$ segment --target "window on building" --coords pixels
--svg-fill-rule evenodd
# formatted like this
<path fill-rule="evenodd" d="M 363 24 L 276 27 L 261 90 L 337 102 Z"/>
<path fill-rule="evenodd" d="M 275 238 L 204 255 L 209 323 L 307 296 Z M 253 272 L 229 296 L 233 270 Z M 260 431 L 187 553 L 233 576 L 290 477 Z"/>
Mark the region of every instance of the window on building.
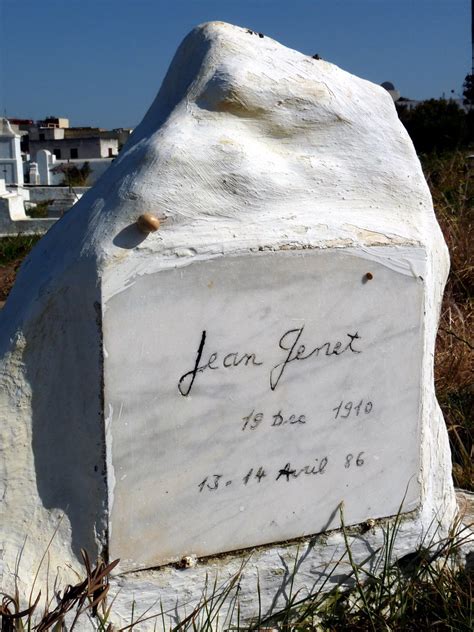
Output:
<path fill-rule="evenodd" d="M 43 133 L 39 133 L 39 139 L 40 141 L 44 141 L 45 139 L 45 134 Z"/>
<path fill-rule="evenodd" d="M 71 148 L 70 151 L 70 158 L 73 159 L 77 159 L 78 157 L 78 149 L 76 148 Z"/>
<path fill-rule="evenodd" d="M 53 153 L 57 160 L 61 159 L 61 150 L 59 149 L 53 149 Z"/>
<path fill-rule="evenodd" d="M 108 150 L 108 155 L 109 157 L 113 157 L 114 153 L 113 155 L 113 149 L 109 147 Z"/>

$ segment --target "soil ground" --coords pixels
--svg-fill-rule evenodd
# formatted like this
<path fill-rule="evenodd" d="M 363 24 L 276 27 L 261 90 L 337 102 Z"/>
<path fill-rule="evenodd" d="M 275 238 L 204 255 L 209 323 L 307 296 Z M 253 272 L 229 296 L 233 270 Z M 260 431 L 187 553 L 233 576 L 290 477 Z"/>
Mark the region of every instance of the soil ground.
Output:
<path fill-rule="evenodd" d="M 22 257 L 3 265 L 0 265 L 0 308 L 2 307 L 14 283 L 17 271 L 22 261 Z"/>

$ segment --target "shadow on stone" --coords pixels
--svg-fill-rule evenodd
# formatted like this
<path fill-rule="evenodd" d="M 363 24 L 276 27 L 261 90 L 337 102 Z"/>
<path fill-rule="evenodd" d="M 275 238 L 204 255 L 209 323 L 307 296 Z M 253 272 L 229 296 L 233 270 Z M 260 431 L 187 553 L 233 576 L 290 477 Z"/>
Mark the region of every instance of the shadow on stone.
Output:
<path fill-rule="evenodd" d="M 81 548 L 85 548 L 91 555 L 99 554 L 97 538 L 105 543 L 106 525 L 106 473 L 104 453 L 104 431 L 102 410 L 102 355 L 100 295 L 93 267 L 79 266 L 59 290 L 55 290 L 46 300 L 38 317 L 32 320 L 25 335 L 26 345 L 24 361 L 31 390 L 32 426 L 32 443 L 38 493 L 45 508 L 59 510 L 67 516 L 71 526 L 73 551 L 79 557 Z"/>
<path fill-rule="evenodd" d="M 113 240 L 113 244 L 118 247 L 125 249 L 133 249 L 141 243 L 146 239 L 147 235 L 143 233 L 137 228 L 136 223 L 128 226 L 121 231 L 115 236 Z"/>

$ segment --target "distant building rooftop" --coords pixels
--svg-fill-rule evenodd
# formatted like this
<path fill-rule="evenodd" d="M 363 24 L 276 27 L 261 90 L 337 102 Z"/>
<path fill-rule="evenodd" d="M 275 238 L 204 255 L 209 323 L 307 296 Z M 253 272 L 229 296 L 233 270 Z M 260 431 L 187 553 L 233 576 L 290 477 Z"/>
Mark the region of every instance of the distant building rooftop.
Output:
<path fill-rule="evenodd" d="M 59 117 L 49 116 L 44 119 L 37 122 L 37 127 L 56 128 L 69 128 L 69 119 L 63 117 Z"/>

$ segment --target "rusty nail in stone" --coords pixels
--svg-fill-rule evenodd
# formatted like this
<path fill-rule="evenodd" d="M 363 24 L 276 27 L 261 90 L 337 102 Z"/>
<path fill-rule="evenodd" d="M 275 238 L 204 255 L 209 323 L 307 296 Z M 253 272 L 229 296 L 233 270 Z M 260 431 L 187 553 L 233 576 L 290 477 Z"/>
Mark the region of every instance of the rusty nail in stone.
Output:
<path fill-rule="evenodd" d="M 140 231 L 146 234 L 157 231 L 160 226 L 160 220 L 152 214 L 148 213 L 143 213 L 145 214 L 140 215 L 137 221 L 137 225 Z"/>
<path fill-rule="evenodd" d="M 366 279 L 368 280 L 372 280 L 373 278 L 373 274 L 371 272 L 367 272 L 365 276 Z"/>

